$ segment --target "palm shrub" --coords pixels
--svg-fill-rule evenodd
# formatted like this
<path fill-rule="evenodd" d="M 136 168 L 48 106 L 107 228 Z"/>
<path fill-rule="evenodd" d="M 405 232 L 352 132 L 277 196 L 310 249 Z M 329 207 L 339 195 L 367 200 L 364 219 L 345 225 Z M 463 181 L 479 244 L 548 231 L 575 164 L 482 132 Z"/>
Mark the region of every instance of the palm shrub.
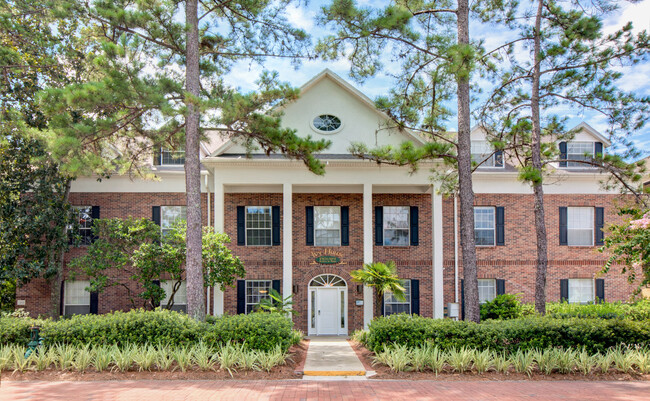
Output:
<path fill-rule="evenodd" d="M 364 265 L 362 269 L 354 270 L 350 272 L 353 281 L 364 285 L 374 289 L 375 301 L 375 316 L 383 316 L 381 308 L 384 294 L 388 292 L 392 293 L 397 299 L 401 301 L 405 300 L 405 290 L 397 274 L 397 268 L 394 261 L 390 261 L 386 263 L 375 262 Z"/>

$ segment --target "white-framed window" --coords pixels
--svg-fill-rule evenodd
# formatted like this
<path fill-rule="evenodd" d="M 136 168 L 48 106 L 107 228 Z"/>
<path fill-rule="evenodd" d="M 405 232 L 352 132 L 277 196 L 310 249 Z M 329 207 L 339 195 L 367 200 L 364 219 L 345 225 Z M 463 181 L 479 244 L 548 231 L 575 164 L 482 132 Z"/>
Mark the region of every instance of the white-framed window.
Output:
<path fill-rule="evenodd" d="M 155 156 L 157 159 L 158 157 L 157 164 L 160 165 L 184 165 L 185 161 L 185 151 L 181 148 L 178 150 L 171 150 L 167 148 L 159 148 Z"/>
<path fill-rule="evenodd" d="M 272 288 L 272 280 L 246 280 L 246 313 L 252 312 L 260 302 L 262 299 L 266 299 L 270 298 L 270 291 Z"/>
<path fill-rule="evenodd" d="M 478 206 L 474 208 L 474 218 L 475 240 L 477 246 L 495 246 L 495 240 L 496 214 L 495 207 Z"/>
<path fill-rule="evenodd" d="M 247 206 L 245 219 L 246 223 L 246 246 L 268 246 L 272 245 L 272 206 Z"/>
<path fill-rule="evenodd" d="M 171 308 L 171 310 L 187 312 L 187 298 L 186 281 L 182 280 L 173 298 L 174 302 Z M 160 286 L 165 292 L 165 298 L 161 301 L 161 305 L 164 309 L 168 303 L 171 297 L 173 292 L 173 288 L 177 281 L 165 280 L 167 281 L 160 281 Z"/>
<path fill-rule="evenodd" d="M 567 163 L 567 167 L 590 168 L 595 166 L 570 160 L 584 160 L 586 161 L 591 160 L 595 152 L 595 142 L 583 142 L 573 141 L 571 142 L 567 142 L 567 160 L 569 160 Z"/>
<path fill-rule="evenodd" d="M 410 207 L 406 206 L 383 206 L 383 240 L 385 246 L 410 246 Z"/>
<path fill-rule="evenodd" d="M 593 303 L 595 298 L 594 281 L 593 279 L 568 279 L 568 303 L 579 303 L 584 304 L 589 303 Z"/>
<path fill-rule="evenodd" d="M 478 283 L 479 303 L 483 304 L 489 301 L 493 301 L 496 296 L 496 279 L 478 279 Z"/>
<path fill-rule="evenodd" d="M 314 246 L 341 246 L 341 210 L 340 206 L 314 206 Z"/>
<path fill-rule="evenodd" d="M 91 283 L 87 280 L 66 280 L 64 284 L 64 306 L 63 315 L 86 314 L 90 313 L 90 294 L 86 289 Z"/>
<path fill-rule="evenodd" d="M 403 313 L 411 314 L 411 280 L 402 280 L 401 283 L 405 290 L 404 294 L 405 300 L 403 301 L 398 300 L 391 292 L 384 293 L 384 315 L 388 316 L 392 314 Z"/>
<path fill-rule="evenodd" d="M 182 220 L 186 220 L 186 206 L 161 206 L 161 232 L 164 237 L 173 227 L 176 223 Z"/>
<path fill-rule="evenodd" d="M 76 217 L 77 223 L 77 232 L 80 237 L 80 245 L 88 245 L 92 243 L 92 206 L 72 206 Z"/>
<path fill-rule="evenodd" d="M 503 157 L 497 155 L 492 148 L 491 144 L 488 141 L 474 140 L 471 143 L 471 153 L 472 161 L 476 163 L 481 163 L 479 168 L 484 167 L 496 167 L 503 168 L 503 161 L 496 159 Z"/>
<path fill-rule="evenodd" d="M 594 246 L 594 207 L 567 207 L 567 244 L 570 246 Z"/>

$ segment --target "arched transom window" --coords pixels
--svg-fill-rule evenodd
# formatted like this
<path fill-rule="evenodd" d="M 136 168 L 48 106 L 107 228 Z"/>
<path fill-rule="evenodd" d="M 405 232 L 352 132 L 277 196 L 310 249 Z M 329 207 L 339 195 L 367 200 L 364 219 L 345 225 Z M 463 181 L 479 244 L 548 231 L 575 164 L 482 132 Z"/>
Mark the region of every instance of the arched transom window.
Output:
<path fill-rule="evenodd" d="M 312 287 L 345 287 L 346 285 L 345 281 L 341 278 L 335 275 L 325 274 L 316 277 L 308 284 Z"/>

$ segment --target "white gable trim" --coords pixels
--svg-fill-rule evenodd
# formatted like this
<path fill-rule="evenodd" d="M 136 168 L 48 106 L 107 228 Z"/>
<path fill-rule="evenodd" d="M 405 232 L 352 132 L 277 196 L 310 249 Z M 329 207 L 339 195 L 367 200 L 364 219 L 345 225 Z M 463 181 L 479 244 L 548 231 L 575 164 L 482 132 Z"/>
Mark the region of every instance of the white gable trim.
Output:
<path fill-rule="evenodd" d="M 586 122 L 582 122 L 572 129 L 573 130 L 578 131 L 583 130 L 597 139 L 604 144 L 605 148 L 611 146 L 611 142 L 603 135 L 588 124 Z"/>

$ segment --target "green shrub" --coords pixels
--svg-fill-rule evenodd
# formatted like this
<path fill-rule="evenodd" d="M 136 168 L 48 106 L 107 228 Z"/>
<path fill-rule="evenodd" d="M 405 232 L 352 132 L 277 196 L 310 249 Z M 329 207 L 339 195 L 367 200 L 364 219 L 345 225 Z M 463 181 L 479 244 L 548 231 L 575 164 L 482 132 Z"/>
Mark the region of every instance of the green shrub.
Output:
<path fill-rule="evenodd" d="M 582 318 L 619 319 L 624 319 L 638 321 L 650 320 L 650 300 L 646 299 L 633 303 L 624 303 L 618 302 L 610 303 L 604 302 L 585 305 L 564 303 L 547 303 L 547 316 L 560 319 L 577 317 Z"/>
<path fill-rule="evenodd" d="M 502 294 L 497 296 L 491 301 L 486 302 L 480 306 L 480 314 L 481 320 L 494 319 L 511 319 L 518 318 L 523 316 L 523 308 L 521 303 L 519 300 L 519 295 L 511 294 Z"/>
<path fill-rule="evenodd" d="M 481 350 L 489 349 L 499 352 L 514 352 L 518 350 L 543 349 L 554 347 L 571 348 L 584 348 L 588 351 L 594 353 L 622 344 L 646 346 L 650 345 L 650 327 L 647 323 L 627 320 L 580 319 L 554 319 L 534 317 L 501 321 L 491 320 L 478 324 L 470 322 L 449 320 L 436 320 L 417 316 L 401 315 L 395 315 L 388 317 L 380 317 L 371 322 L 365 345 L 376 353 L 388 345 L 401 344 L 416 348 L 428 341 L 442 349 L 469 347 Z"/>
<path fill-rule="evenodd" d="M 15 344 L 24 346 L 29 342 L 30 328 L 34 323 L 42 327 L 41 334 L 46 345 L 62 344 L 81 345 L 116 345 L 120 346 L 149 344 L 158 345 L 184 346 L 198 343 L 202 341 L 214 346 L 224 345 L 228 343 L 241 344 L 248 349 L 255 350 L 272 351 L 278 344 L 284 352 L 301 336 L 292 332 L 293 323 L 285 316 L 275 313 L 256 313 L 245 315 L 210 317 L 206 323 L 196 321 L 185 314 L 166 310 L 147 311 L 143 310 L 134 310 L 127 312 L 117 312 L 101 315 L 78 315 L 57 321 L 6 317 L 0 318 L 0 344 Z"/>

